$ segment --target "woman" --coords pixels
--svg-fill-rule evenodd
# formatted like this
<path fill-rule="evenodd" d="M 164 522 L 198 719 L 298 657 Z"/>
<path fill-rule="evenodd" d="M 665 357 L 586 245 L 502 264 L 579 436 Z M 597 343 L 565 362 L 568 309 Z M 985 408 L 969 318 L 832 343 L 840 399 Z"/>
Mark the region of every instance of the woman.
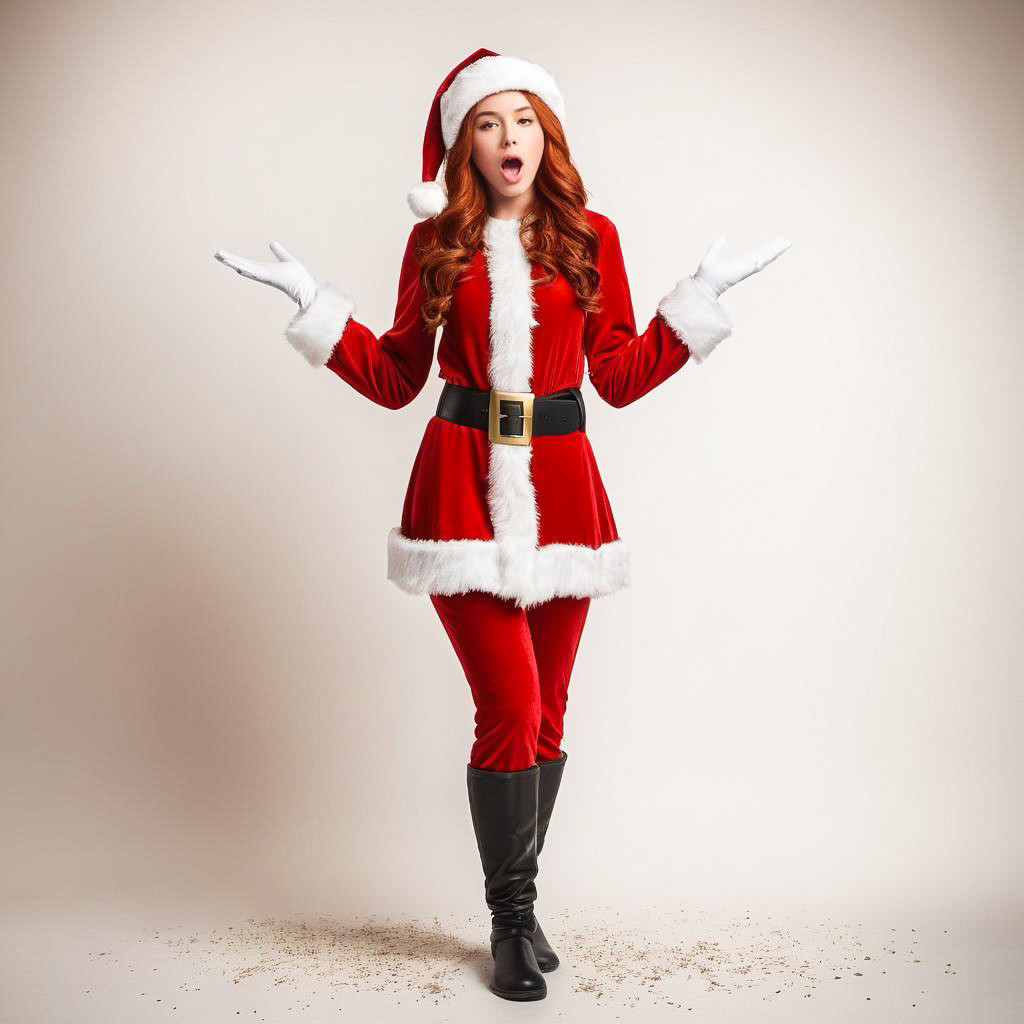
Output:
<path fill-rule="evenodd" d="M 379 338 L 354 318 L 355 302 L 329 283 L 318 284 L 281 245 L 270 243 L 277 262 L 262 265 L 218 250 L 216 257 L 240 273 L 289 293 L 300 306 L 285 335 L 313 366 L 326 366 L 368 399 L 390 409 L 402 408 L 421 393 L 433 364 L 436 330 L 444 324 L 437 354 L 444 386 L 412 467 L 401 520 L 388 536 L 388 578 L 410 594 L 428 594 L 466 674 L 476 707 L 475 739 L 467 767 L 468 795 L 491 914 L 492 991 L 506 999 L 531 1000 L 546 996 L 545 974 L 559 965 L 534 913 L 537 867 L 567 756 L 560 748 L 569 680 L 591 599 L 629 585 L 629 555 L 616 526 L 586 433 L 581 385 L 585 364 L 596 393 L 616 408 L 635 402 L 692 359 L 699 364 L 732 329 L 718 298 L 722 291 L 770 263 L 791 244 L 780 237 L 746 258 L 723 259 L 721 238 L 710 247 L 699 269 L 665 295 L 645 332 L 638 333 L 616 228 L 607 217 L 587 209 L 585 191 L 563 135 L 564 102 L 552 76 L 538 65 L 481 48 L 453 69 L 435 93 L 423 144 L 423 179 L 407 197 L 420 222 L 411 230 L 402 262 L 394 326 Z M 444 161 L 444 188 L 435 180 Z"/>

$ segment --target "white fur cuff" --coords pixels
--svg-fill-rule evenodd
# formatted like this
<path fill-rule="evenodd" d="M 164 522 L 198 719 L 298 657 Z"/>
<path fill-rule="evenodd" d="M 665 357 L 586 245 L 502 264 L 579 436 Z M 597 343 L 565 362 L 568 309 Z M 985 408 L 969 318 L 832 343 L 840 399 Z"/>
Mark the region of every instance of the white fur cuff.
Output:
<path fill-rule="evenodd" d="M 285 335 L 294 348 L 302 354 L 311 365 L 318 367 L 326 365 L 348 322 L 355 310 L 355 303 L 329 283 L 323 283 L 319 287 L 315 297 L 309 306 L 296 312 L 285 331 Z"/>
<path fill-rule="evenodd" d="M 710 298 L 692 276 L 687 276 L 678 282 L 673 291 L 663 297 L 656 310 L 668 324 L 680 341 L 684 343 L 697 363 L 701 363 L 719 343 L 732 333 L 732 323 L 728 313 L 719 302 Z"/>

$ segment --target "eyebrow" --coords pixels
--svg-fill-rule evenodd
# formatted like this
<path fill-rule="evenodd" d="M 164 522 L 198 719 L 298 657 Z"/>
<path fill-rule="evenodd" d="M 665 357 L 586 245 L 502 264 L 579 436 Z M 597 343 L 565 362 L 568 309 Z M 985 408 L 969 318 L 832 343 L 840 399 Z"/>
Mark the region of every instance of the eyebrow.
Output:
<path fill-rule="evenodd" d="M 486 110 L 478 112 L 477 116 L 489 115 L 496 116 L 501 116 L 495 111 Z M 526 110 L 530 110 L 533 108 L 529 105 L 514 109 L 514 112 L 517 113 Z"/>

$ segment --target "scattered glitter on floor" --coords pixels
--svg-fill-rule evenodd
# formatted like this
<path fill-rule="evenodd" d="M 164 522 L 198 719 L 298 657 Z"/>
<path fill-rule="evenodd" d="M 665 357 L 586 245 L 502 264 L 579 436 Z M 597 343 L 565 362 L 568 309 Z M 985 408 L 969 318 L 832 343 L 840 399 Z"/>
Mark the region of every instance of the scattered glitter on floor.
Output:
<path fill-rule="evenodd" d="M 237 984 L 262 976 L 276 985 L 299 984 L 305 989 L 310 978 L 332 986 L 392 994 L 419 993 L 426 998 L 449 998 L 465 985 L 465 966 L 481 957 L 482 947 L 453 932 L 453 926 L 435 918 L 425 925 L 419 918 L 395 922 L 371 916 L 361 923 L 345 925 L 323 916 L 312 922 L 296 919 L 250 919 L 243 924 L 207 932 L 176 936 L 173 929 L 155 933 L 177 955 L 194 958 L 197 975 L 213 969 L 228 976 Z"/>
<path fill-rule="evenodd" d="M 901 964 L 920 964 L 911 927 L 906 940 L 893 934 L 890 943 L 867 943 L 859 925 L 800 915 L 710 915 L 703 911 L 667 910 L 621 913 L 609 906 L 578 911 L 541 915 L 547 935 L 562 959 L 559 975 L 573 991 L 603 1006 L 637 1007 L 657 1005 L 687 1009 L 686 993 L 747 990 L 767 1001 L 794 990 L 809 999 L 819 986 L 848 979 L 863 986 L 863 999 L 871 999 L 871 977 L 883 975 L 899 956 Z M 437 1003 L 449 1001 L 471 986 L 485 984 L 491 969 L 486 916 L 458 919 L 399 919 L 371 917 L 352 923 L 339 923 L 326 916 L 309 921 L 296 914 L 291 918 L 252 918 L 236 925 L 197 931 L 179 927 L 154 930 L 150 936 L 174 957 L 188 959 L 190 981 L 178 989 L 199 992 L 206 974 L 238 985 L 256 980 L 274 988 L 285 986 L 309 996 L 311 980 L 334 991 L 371 992 Z M 945 963 L 945 974 L 956 974 L 952 963 Z"/>
<path fill-rule="evenodd" d="M 823 979 L 840 971 L 850 975 L 863 958 L 862 943 L 855 926 L 825 922 L 799 926 L 779 926 L 769 916 L 764 923 L 749 915 L 711 922 L 703 911 L 677 911 L 622 915 L 610 908 L 605 908 L 617 922 L 591 922 L 581 928 L 565 927 L 559 956 L 578 974 L 574 990 L 614 1000 L 624 991 L 640 991 L 654 1004 L 679 1006 L 663 992 L 674 979 L 698 983 L 706 990 L 763 989 L 767 995 L 798 988 L 810 993 Z"/>

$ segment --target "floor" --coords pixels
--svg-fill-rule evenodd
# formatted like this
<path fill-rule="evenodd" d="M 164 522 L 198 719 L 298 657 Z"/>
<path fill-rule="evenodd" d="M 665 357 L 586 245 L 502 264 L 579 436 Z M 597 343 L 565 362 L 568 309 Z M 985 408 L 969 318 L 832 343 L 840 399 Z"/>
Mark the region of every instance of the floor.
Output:
<path fill-rule="evenodd" d="M 0 1023 L 5 1024 L 101 1024 L 246 1020 L 256 1021 L 467 1022 L 518 1020 L 583 1021 L 828 1022 L 1019 1024 L 1024 1020 L 1024 937 L 1020 928 L 945 920 L 836 920 L 804 911 L 730 913 L 668 907 L 625 912 L 607 906 L 539 916 L 563 964 L 547 977 L 548 998 L 522 1005 L 499 999 L 487 990 L 490 962 L 481 914 L 425 919 L 367 918 L 347 921 L 299 914 L 263 916 L 107 897 L 90 900 L 27 900 L 0 907 Z"/>

